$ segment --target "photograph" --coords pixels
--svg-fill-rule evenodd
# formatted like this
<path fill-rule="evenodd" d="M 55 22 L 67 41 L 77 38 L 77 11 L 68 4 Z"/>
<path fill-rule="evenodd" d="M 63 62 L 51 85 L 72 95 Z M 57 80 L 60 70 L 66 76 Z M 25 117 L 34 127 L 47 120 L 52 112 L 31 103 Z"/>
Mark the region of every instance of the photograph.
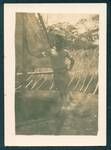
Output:
<path fill-rule="evenodd" d="M 104 145 L 106 140 L 105 131 L 106 133 L 106 105 L 105 92 L 106 88 L 105 81 L 106 70 L 105 66 L 106 54 L 106 40 L 105 33 L 106 35 L 105 8 L 106 4 L 96 5 L 100 9 L 96 11 L 89 11 L 90 5 L 94 8 L 93 4 L 88 5 L 89 9 L 84 11 L 86 7 L 81 4 L 75 5 L 66 5 L 62 8 L 60 4 L 52 5 L 42 5 L 37 6 L 38 9 L 34 6 L 33 12 L 30 5 L 22 7 L 24 5 L 16 5 L 19 9 L 10 11 L 14 5 L 6 4 L 5 7 L 5 20 L 11 13 L 9 25 L 5 23 L 5 48 L 6 46 L 5 55 L 5 97 L 5 129 L 5 136 L 7 143 L 12 145 L 23 144 L 23 139 L 25 139 L 25 145 L 35 146 L 37 139 L 44 137 L 48 140 L 52 137 L 53 142 L 48 143 L 48 145 L 75 145 L 79 142 L 79 136 L 80 139 L 85 137 L 90 140 L 90 138 L 95 139 L 93 144 L 99 143 Z M 36 145 L 47 145 L 46 142 L 43 141 Z M 27 142 L 37 136 L 36 140 L 31 143 Z M 10 135 L 13 136 L 15 143 L 10 141 Z M 55 138 L 59 138 L 61 142 L 57 143 L 55 142 Z M 82 145 L 91 145 L 86 143 L 87 139 Z M 65 138 L 64 142 L 68 140 L 69 144 L 63 142 L 64 137 Z M 103 140 L 99 140 L 101 134 Z M 102 8 L 104 8 L 103 15 L 102 17 Z M 19 138 L 21 137 L 22 142 L 20 143 Z M 75 144 L 75 137 L 78 142 Z M 65 11 L 67 6 L 69 11 Z M 27 140 L 23 137 L 30 138 Z M 81 10 L 77 10 L 78 6 Z M 76 8 L 74 12 L 72 8 Z M 59 11 L 63 8 L 63 11 Z"/>
<path fill-rule="evenodd" d="M 16 16 L 15 49 L 16 55 L 16 72 L 15 95 L 15 102 L 16 124 L 16 134 L 50 134 L 59 135 L 63 134 L 80 135 L 96 135 L 98 130 L 98 62 L 99 46 L 98 42 L 99 38 L 99 14 L 92 15 L 88 14 L 83 15 L 79 14 L 50 14 L 30 13 L 17 13 Z"/>

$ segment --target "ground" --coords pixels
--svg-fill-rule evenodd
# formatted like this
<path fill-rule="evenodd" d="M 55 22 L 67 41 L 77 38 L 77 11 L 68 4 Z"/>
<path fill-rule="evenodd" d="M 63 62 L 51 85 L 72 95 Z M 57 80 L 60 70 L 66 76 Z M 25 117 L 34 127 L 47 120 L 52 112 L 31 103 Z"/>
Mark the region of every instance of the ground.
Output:
<path fill-rule="evenodd" d="M 16 122 L 16 133 L 18 134 L 31 135 L 35 134 L 46 135 L 50 134 L 51 135 L 96 135 L 98 130 L 98 108 L 97 95 L 87 94 L 79 92 L 72 92 L 73 96 L 73 98 L 68 104 L 67 102 L 67 107 L 64 108 L 59 106 L 60 102 L 59 93 L 56 91 L 36 91 L 32 90 L 34 91 L 26 91 L 22 93 L 24 94 L 18 93 L 20 92 L 16 93 Z"/>

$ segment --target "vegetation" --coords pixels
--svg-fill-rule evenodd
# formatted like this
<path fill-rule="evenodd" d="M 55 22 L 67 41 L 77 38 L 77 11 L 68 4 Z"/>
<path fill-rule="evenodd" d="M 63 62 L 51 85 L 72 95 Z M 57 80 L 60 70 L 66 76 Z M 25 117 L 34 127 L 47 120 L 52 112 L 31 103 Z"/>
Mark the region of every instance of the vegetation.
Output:
<path fill-rule="evenodd" d="M 98 19 L 99 21 L 98 15 L 94 15 L 91 19 L 91 22 L 92 26 L 90 27 L 88 26 L 89 20 L 83 19 L 79 20 L 75 26 L 70 24 L 70 23 L 65 22 L 51 25 L 47 27 L 48 36 L 50 40 L 51 45 L 55 45 L 56 36 L 58 33 L 61 37 L 61 48 L 65 48 L 69 50 L 70 53 L 74 56 L 75 62 L 74 70 L 77 72 L 81 72 L 81 73 L 90 71 L 91 73 L 95 72 L 97 73 L 99 47 L 98 44 L 98 38 L 99 38 L 98 34 L 99 30 L 98 25 Z M 19 72 L 23 72 L 23 70 L 28 71 L 34 71 L 34 69 L 39 68 L 47 68 L 51 67 L 50 62 L 50 58 L 48 57 L 35 57 L 38 56 L 44 50 L 48 49 L 48 45 L 47 40 L 42 29 L 41 30 L 40 26 L 35 17 L 34 14 L 28 15 L 28 19 L 27 17 L 23 22 L 23 15 L 21 14 L 17 14 L 16 25 L 16 35 L 15 33 L 16 38 L 15 42 L 16 56 L 16 71 Z M 82 27 L 86 28 L 85 29 L 84 32 L 80 32 Z"/>
<path fill-rule="evenodd" d="M 98 130 L 98 79 L 98 63 L 99 47 L 98 42 L 99 38 L 98 31 L 99 33 L 98 22 L 99 18 L 98 15 L 94 15 L 91 19 L 91 27 L 88 26 L 90 20 L 84 19 L 79 20 L 75 26 L 74 26 L 67 22 L 55 24 L 47 27 L 47 31 L 48 35 L 51 45 L 55 45 L 55 43 L 57 36 L 55 35 L 59 34 L 61 38 L 60 43 L 62 48 L 67 49 L 74 58 L 75 64 L 71 72 L 69 72 L 71 76 L 71 84 L 73 100 L 69 103 L 67 108 L 62 114 L 57 112 L 61 111 L 60 110 L 60 98 L 59 93 L 53 85 L 53 75 L 25 75 L 25 77 L 20 76 L 16 76 L 16 87 L 15 98 L 16 132 L 18 134 L 23 134 L 27 135 L 38 134 L 48 135 L 51 134 L 55 135 L 59 134 L 66 135 L 96 135 Z M 37 70 L 42 71 L 46 71 L 51 69 L 50 57 L 39 57 L 42 51 L 48 49 L 49 47 L 45 34 L 41 34 L 44 32 L 39 26 L 34 14 L 28 15 L 28 18 L 24 20 L 22 14 L 17 14 L 16 25 L 15 43 L 16 57 L 16 72 L 28 72 Z M 81 32 L 81 28 L 85 28 L 84 32 Z M 56 132 L 59 127 L 59 133 Z M 20 88 L 23 84 L 24 88 Z M 26 37 L 26 32 L 28 33 Z"/>

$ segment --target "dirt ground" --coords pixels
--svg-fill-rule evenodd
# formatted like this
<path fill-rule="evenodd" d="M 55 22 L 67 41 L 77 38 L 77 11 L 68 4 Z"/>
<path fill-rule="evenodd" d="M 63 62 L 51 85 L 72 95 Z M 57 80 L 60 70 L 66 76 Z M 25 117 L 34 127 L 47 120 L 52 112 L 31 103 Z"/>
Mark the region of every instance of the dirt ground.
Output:
<path fill-rule="evenodd" d="M 16 111 L 15 117 L 16 115 L 16 134 L 31 135 L 35 134 L 40 135 L 96 135 L 98 130 L 98 99 L 97 95 L 85 94 L 86 93 L 76 92 L 72 92 L 73 98 L 71 101 L 66 103 L 64 108 L 63 102 L 61 107 L 60 103 L 61 99 L 60 101 L 59 93 L 56 91 L 36 91 L 32 90 L 34 91 L 26 91 L 22 94 L 18 92 L 16 94 L 15 113 Z"/>

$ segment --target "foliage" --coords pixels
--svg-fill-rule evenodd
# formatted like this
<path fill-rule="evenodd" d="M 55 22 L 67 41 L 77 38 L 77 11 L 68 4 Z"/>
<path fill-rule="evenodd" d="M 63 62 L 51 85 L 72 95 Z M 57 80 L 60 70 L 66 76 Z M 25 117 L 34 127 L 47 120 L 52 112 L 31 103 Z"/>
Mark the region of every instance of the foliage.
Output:
<path fill-rule="evenodd" d="M 47 27 L 47 31 L 49 39 L 50 39 L 51 45 L 55 45 L 56 42 L 57 44 L 59 40 L 59 44 L 63 49 L 65 48 L 69 50 L 69 51 L 74 57 L 76 63 L 74 68 L 78 73 L 78 71 L 87 72 L 91 67 L 90 71 L 93 72 L 97 72 L 98 58 L 98 41 L 99 37 L 98 32 L 99 32 L 98 23 L 98 19 L 99 21 L 98 15 L 94 15 L 91 19 L 91 23 L 89 23 L 89 20 L 84 19 L 84 18 L 80 20 L 74 25 L 71 24 L 66 22 L 54 24 L 50 26 Z M 25 28 L 27 28 L 27 32 L 29 29 L 30 36 L 24 36 L 26 30 L 24 30 L 23 23 L 23 14 L 20 13 L 16 15 L 16 28 L 15 39 L 16 59 L 16 70 L 17 72 L 28 71 L 34 71 L 35 68 L 44 68 L 51 67 L 50 61 L 50 57 L 37 57 L 31 56 L 29 52 L 30 51 L 35 56 L 42 52 L 42 50 L 46 50 L 48 46 L 47 46 L 45 38 L 47 38 L 42 35 L 42 31 L 39 31 L 39 27 L 35 18 L 32 13 L 30 18 L 28 15 L 29 22 L 27 24 L 27 19 L 25 19 L 26 23 L 26 25 L 24 24 Z M 42 46 L 42 49 L 35 49 L 38 45 Z M 39 38 L 39 41 L 36 39 L 39 35 L 40 33 L 41 41 Z M 84 32 L 80 32 L 83 27 L 85 28 Z M 89 65 L 86 64 L 93 64 L 93 68 Z M 33 22 L 29 21 L 32 17 Z M 86 24 L 90 24 L 91 26 L 90 27 Z M 26 38 L 28 38 L 28 42 L 27 43 Z M 91 56 L 93 56 L 94 54 L 95 58 Z M 59 34 L 59 39 L 58 37 Z M 32 44 L 35 43 L 37 44 Z M 28 50 L 29 47 L 29 51 Z"/>
<path fill-rule="evenodd" d="M 74 48 L 78 50 L 82 48 L 83 49 L 90 49 L 98 47 L 99 32 L 98 21 L 98 15 L 94 15 L 91 19 L 91 21 L 88 20 L 83 18 L 77 22 L 75 26 L 70 24 L 66 22 L 54 24 L 50 26 L 47 27 L 48 34 L 52 44 L 52 42 L 54 42 L 56 35 L 60 35 L 62 37 L 64 45 L 63 44 L 63 48 Z M 81 31 L 82 28 L 84 28 L 84 32 Z M 90 23 L 90 27 L 89 25 Z"/>

